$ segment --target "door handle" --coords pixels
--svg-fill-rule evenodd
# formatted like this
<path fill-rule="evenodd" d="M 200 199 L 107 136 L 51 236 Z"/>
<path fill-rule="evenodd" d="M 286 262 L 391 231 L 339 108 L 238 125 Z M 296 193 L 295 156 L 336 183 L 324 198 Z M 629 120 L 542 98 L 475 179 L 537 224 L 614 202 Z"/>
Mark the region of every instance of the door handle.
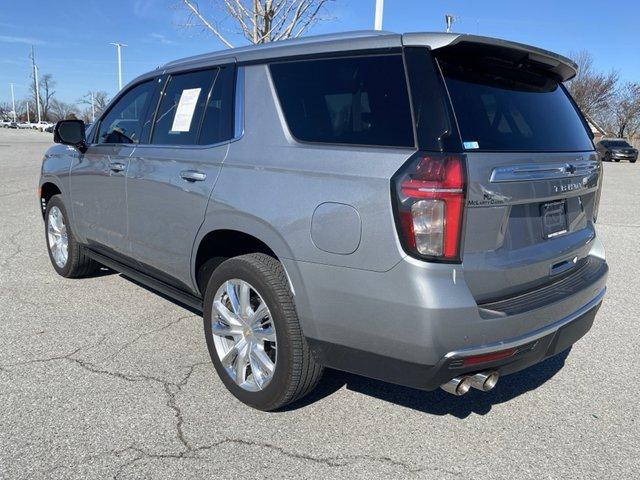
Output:
<path fill-rule="evenodd" d="M 191 182 L 200 181 L 204 181 L 206 178 L 206 174 L 203 172 L 195 170 L 184 170 L 180 172 L 180 174 L 181 178 L 187 181 Z"/>
<path fill-rule="evenodd" d="M 125 170 L 125 164 L 118 162 L 113 162 L 109 164 L 109 166 L 110 170 L 116 172 L 121 172 Z"/>

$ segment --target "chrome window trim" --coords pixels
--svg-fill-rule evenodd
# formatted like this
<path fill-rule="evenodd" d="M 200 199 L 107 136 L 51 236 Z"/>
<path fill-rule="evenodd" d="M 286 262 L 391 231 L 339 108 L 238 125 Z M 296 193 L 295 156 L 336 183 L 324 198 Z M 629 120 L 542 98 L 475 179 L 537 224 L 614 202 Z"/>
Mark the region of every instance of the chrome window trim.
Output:
<path fill-rule="evenodd" d="M 142 144 L 126 144 L 129 145 L 135 145 L 135 149 L 142 148 L 156 148 L 182 150 L 182 149 L 193 150 L 201 150 L 219 147 L 236 142 L 244 136 L 244 83 L 245 79 L 244 66 L 236 67 L 236 76 L 234 98 L 234 136 L 230 139 L 218 143 L 203 145 L 183 145 L 161 144 L 146 143 Z M 219 68 L 216 66 L 211 66 L 211 68 Z M 123 145 L 121 144 L 112 144 L 115 145 Z"/>

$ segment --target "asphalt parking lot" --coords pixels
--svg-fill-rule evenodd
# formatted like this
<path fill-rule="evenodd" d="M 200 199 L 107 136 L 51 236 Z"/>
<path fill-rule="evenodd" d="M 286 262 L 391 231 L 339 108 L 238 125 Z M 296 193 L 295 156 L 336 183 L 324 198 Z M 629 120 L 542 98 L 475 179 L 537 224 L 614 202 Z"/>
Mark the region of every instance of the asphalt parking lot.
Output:
<path fill-rule="evenodd" d="M 313 395 L 284 412 L 264 413 L 249 409 L 227 393 L 211 365 L 203 338 L 201 318 L 116 274 L 70 281 L 57 276 L 47 258 L 43 225 L 35 195 L 41 157 L 51 141 L 51 134 L 0 129 L 0 478 L 268 478 L 536 478 L 637 478 L 640 453 L 639 404 L 635 381 L 640 360 L 639 299 L 640 236 L 640 164 L 606 164 L 598 231 L 605 243 L 611 270 L 607 295 L 591 332 L 571 350 L 525 371 L 502 379 L 491 393 L 474 392 L 458 399 L 441 391 L 420 392 L 329 370 Z"/>

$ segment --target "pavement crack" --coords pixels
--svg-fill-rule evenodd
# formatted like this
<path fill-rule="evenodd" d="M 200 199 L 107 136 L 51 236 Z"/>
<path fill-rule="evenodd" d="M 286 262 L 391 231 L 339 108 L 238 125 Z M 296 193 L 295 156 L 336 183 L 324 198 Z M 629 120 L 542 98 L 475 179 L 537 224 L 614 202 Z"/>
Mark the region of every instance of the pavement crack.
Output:
<path fill-rule="evenodd" d="M 316 456 L 291 451 L 275 444 L 244 439 L 228 437 L 209 445 L 192 448 L 185 443 L 186 450 L 175 452 L 157 454 L 149 452 L 141 448 L 133 446 L 121 451 L 120 455 L 127 451 L 135 452 L 135 457 L 122 465 L 113 478 L 117 480 L 126 469 L 145 459 L 169 459 L 176 460 L 199 459 L 198 453 L 209 451 L 227 444 L 232 444 L 249 447 L 254 447 L 271 450 L 288 457 L 333 468 L 344 467 L 361 461 L 376 462 L 399 468 L 411 475 L 418 474 L 425 471 L 435 471 L 456 476 L 463 476 L 460 472 L 446 469 L 429 467 L 415 467 L 405 462 L 394 459 L 388 456 L 360 455 Z"/>
<path fill-rule="evenodd" d="M 148 330 L 138 335 L 131 340 L 126 342 L 114 353 L 106 358 L 109 360 L 113 360 L 125 350 L 142 339 L 155 333 L 163 331 L 182 321 L 193 318 L 197 318 L 197 315 L 187 315 L 174 320 L 158 328 L 152 330 Z"/>
<path fill-rule="evenodd" d="M 18 242 L 18 238 L 23 234 L 24 230 L 25 229 L 21 229 L 12 234 L 7 237 L 7 245 L 14 247 L 14 251 L 4 258 L 0 264 L 0 267 L 4 269 L 12 260 L 22 253 L 22 244 Z"/>

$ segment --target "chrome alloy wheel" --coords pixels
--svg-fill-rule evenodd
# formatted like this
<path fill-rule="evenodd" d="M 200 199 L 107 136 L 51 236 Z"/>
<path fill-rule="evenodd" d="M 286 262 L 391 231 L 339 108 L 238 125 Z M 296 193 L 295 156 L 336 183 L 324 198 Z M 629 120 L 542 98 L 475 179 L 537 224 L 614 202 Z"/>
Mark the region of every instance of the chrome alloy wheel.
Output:
<path fill-rule="evenodd" d="M 258 391 L 264 389 L 272 380 L 276 364 L 276 335 L 275 326 L 268 307 L 256 289 L 241 279 L 233 279 L 225 282 L 217 291 L 214 297 L 211 328 L 217 354 L 225 370 L 238 386 L 248 391 Z"/>
<path fill-rule="evenodd" d="M 47 224 L 47 231 L 49 247 L 52 256 L 56 264 L 60 268 L 64 268 L 68 259 L 68 240 L 67 229 L 64 217 L 61 210 L 57 206 L 53 206 L 49 212 Z"/>

